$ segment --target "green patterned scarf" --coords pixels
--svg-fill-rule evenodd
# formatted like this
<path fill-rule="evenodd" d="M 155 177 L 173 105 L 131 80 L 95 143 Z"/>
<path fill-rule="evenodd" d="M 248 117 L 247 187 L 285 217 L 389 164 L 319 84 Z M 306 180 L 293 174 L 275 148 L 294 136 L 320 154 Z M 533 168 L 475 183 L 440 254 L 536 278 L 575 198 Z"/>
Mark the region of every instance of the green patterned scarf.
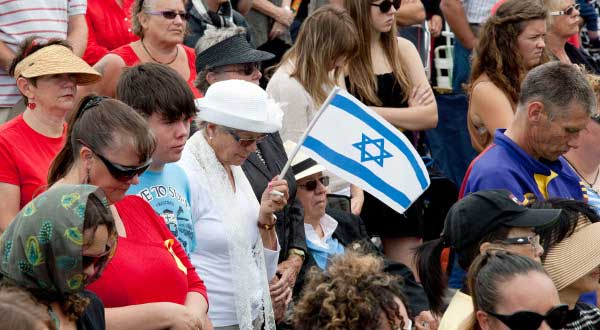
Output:
<path fill-rule="evenodd" d="M 54 187 L 31 201 L 20 211 L 0 238 L 0 271 L 6 280 L 28 290 L 38 297 L 50 301 L 60 300 L 66 296 L 82 291 L 86 283 L 86 278 L 82 271 L 83 232 L 86 209 L 92 203 L 103 206 L 110 216 L 107 199 L 102 191 L 98 187 L 89 185 L 60 185 Z"/>

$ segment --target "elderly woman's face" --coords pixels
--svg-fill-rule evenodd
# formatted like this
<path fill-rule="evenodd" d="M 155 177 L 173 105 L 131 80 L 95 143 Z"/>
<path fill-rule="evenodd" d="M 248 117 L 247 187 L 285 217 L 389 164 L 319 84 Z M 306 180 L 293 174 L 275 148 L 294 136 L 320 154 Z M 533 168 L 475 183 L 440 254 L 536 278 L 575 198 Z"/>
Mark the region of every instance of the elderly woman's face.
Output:
<path fill-rule="evenodd" d="M 579 11 L 574 8 L 575 4 L 575 0 L 566 0 L 561 2 L 560 8 L 555 8 L 550 12 L 563 11 L 562 15 L 553 15 L 553 22 L 550 28 L 551 31 L 558 36 L 567 38 L 573 36 L 579 32 L 579 26 L 580 20 Z M 571 14 L 567 14 L 568 11 Z"/>
<path fill-rule="evenodd" d="M 46 75 L 37 77 L 35 86 L 30 80 L 21 91 L 27 97 L 29 102 L 36 104 L 36 109 L 53 110 L 58 110 L 71 111 L 74 106 L 74 99 L 77 89 L 75 78 L 74 74 L 57 74 L 53 75 Z M 26 79 L 22 77 L 18 79 Z"/>
<path fill-rule="evenodd" d="M 296 195 L 298 199 L 301 203 L 306 214 L 309 214 L 313 217 L 321 218 L 325 213 L 325 209 L 327 205 L 327 188 L 320 180 L 323 176 L 323 172 L 319 172 L 303 178 L 297 181 L 297 187 L 298 187 Z"/>
<path fill-rule="evenodd" d="M 243 164 L 249 155 L 257 149 L 257 144 L 264 138 L 265 134 L 231 129 L 209 124 L 206 130 L 206 132 L 209 144 L 215 152 L 217 159 L 224 165 L 228 165 L 239 166 Z"/>
<path fill-rule="evenodd" d="M 185 34 L 187 22 L 179 14 L 172 18 L 167 18 L 168 15 L 174 13 L 182 14 L 186 12 L 183 1 L 181 0 L 155 0 L 149 2 L 150 10 L 140 13 L 140 20 L 143 30 L 144 38 L 150 38 L 162 42 L 168 42 L 176 44 L 182 42 Z"/>

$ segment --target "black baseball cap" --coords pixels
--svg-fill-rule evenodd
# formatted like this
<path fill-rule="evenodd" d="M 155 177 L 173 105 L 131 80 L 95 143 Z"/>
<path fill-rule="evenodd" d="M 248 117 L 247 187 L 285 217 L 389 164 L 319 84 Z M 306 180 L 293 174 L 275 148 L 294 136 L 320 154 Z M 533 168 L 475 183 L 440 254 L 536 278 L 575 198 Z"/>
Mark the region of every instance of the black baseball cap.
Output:
<path fill-rule="evenodd" d="M 561 209 L 531 209 L 521 205 L 516 197 L 507 190 L 485 190 L 473 193 L 466 196 L 453 205 L 446 216 L 444 228 L 442 235 L 445 244 L 459 251 L 479 243 L 484 236 L 496 230 L 501 226 L 512 227 L 532 227 L 538 229 L 553 225 L 558 219 L 561 213 Z"/>

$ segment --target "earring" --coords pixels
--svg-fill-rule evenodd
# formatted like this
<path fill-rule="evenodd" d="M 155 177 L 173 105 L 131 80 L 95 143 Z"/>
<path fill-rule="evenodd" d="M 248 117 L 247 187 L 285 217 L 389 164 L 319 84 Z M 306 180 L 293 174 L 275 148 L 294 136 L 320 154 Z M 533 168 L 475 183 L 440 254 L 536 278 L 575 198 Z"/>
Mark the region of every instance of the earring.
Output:
<path fill-rule="evenodd" d="M 28 103 L 27 106 L 27 108 L 31 110 L 35 110 L 36 106 L 36 104 L 34 103 Z"/>
<path fill-rule="evenodd" d="M 87 168 L 86 170 L 86 174 L 83 181 L 83 184 L 89 184 L 90 182 L 90 168 Z"/>

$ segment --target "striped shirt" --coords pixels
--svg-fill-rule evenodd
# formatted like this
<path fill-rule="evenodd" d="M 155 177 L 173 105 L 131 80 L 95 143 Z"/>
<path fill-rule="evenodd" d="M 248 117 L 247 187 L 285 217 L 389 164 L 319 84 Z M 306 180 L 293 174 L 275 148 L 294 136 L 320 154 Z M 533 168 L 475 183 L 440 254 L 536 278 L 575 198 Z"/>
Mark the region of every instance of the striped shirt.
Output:
<path fill-rule="evenodd" d="M 485 22 L 491 13 L 491 9 L 496 2 L 496 0 L 461 0 L 467 17 L 468 23 L 473 24 L 481 24 Z"/>
<path fill-rule="evenodd" d="M 69 16 L 80 15 L 85 15 L 87 6 L 87 0 L 0 0 L 0 40 L 9 48 L 14 51 L 23 40 L 32 36 L 40 36 L 46 38 L 54 38 L 67 39 L 67 34 Z M 21 97 L 14 79 L 8 75 L 4 68 L 0 68 L 0 107 L 11 107 L 19 101 Z"/>

